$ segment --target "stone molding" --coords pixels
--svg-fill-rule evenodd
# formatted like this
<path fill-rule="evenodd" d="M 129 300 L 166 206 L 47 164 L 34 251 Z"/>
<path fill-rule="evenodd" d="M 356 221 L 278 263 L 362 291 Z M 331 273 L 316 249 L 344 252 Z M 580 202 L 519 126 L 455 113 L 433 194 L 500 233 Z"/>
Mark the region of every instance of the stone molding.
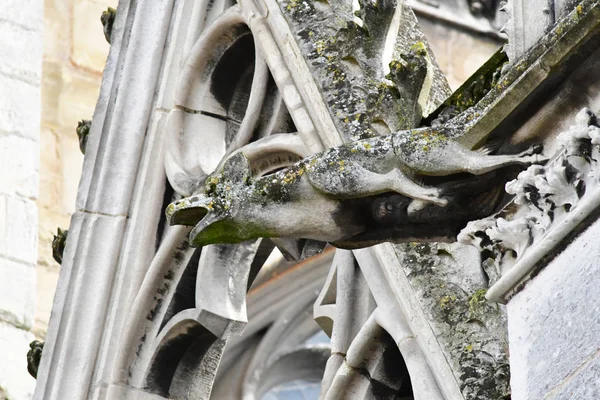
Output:
<path fill-rule="evenodd" d="M 130 210 L 137 175 L 145 170 L 146 164 L 140 164 L 140 157 L 145 139 L 149 110 L 154 98 L 154 91 L 170 18 L 171 1 L 141 1 L 134 4 L 125 0 L 120 2 L 113 32 L 113 42 L 107 62 L 86 153 L 77 201 L 77 210 L 72 219 L 69 230 L 72 239 L 67 242 L 39 373 L 34 399 L 46 399 L 86 398 L 98 389 L 92 375 L 106 372 L 101 366 L 106 364 L 106 358 L 114 357 L 113 349 L 108 349 L 113 331 L 120 329 L 120 319 L 127 317 L 122 312 L 129 294 L 128 290 L 114 292 L 118 300 L 111 302 L 114 287 L 135 288 L 136 274 L 144 275 L 127 258 L 144 259 L 143 252 L 132 249 L 125 231 L 126 221 L 137 218 L 136 212 Z M 117 266 L 124 261 L 130 268 L 121 270 Z M 160 212 L 160 200 L 155 212 Z M 137 239 L 137 245 L 145 241 Z"/>

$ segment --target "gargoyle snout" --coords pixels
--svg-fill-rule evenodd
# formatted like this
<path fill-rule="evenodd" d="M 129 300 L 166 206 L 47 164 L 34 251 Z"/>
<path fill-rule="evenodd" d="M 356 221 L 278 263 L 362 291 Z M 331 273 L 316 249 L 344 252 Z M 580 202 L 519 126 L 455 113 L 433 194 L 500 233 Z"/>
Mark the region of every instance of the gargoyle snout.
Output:
<path fill-rule="evenodd" d="M 179 225 L 194 226 L 206 216 L 212 209 L 212 201 L 204 195 L 197 195 L 195 196 L 187 197 L 169 204 L 166 209 L 166 216 L 170 225 Z"/>

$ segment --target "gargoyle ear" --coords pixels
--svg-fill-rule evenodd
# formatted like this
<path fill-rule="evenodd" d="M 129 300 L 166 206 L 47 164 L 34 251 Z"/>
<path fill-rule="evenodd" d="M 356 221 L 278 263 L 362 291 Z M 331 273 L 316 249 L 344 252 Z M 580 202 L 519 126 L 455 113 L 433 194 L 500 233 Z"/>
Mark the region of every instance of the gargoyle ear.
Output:
<path fill-rule="evenodd" d="M 246 156 L 240 152 L 239 152 L 229 158 L 225 163 L 223 167 L 223 175 L 224 179 L 234 182 L 241 182 L 245 183 L 249 181 L 252 175 L 251 167 L 248 160 Z"/>

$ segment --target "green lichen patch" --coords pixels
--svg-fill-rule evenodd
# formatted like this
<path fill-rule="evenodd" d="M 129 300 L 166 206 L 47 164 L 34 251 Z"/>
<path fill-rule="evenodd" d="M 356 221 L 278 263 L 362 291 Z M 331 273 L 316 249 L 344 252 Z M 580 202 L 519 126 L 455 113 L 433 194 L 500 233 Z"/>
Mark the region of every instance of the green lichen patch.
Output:
<path fill-rule="evenodd" d="M 384 0 L 359 2 L 359 9 L 353 14 L 350 2 L 332 1 L 327 3 L 303 0 L 280 0 L 280 7 L 296 36 L 300 48 L 313 75 L 334 122 L 346 141 L 352 141 L 414 127 L 419 123 L 423 111 L 418 103 L 424 80 L 431 68 L 438 68 L 431 62 L 432 57 L 416 22 L 411 19 L 412 11 L 406 10 L 397 45 L 394 50 L 388 78 L 386 68 L 381 62 L 388 30 L 397 5 L 395 1 Z M 435 88 L 442 87 L 437 78 L 433 80 Z M 442 75 L 434 74 L 436 78 Z"/>
<path fill-rule="evenodd" d="M 506 320 L 504 312 L 495 303 L 488 303 L 485 297 L 485 290 L 475 278 L 478 274 L 467 273 L 467 269 L 475 265 L 460 265 L 455 255 L 462 250 L 458 246 L 433 243 L 409 243 L 395 246 L 401 264 L 435 333 L 440 346 L 451 364 L 465 399 L 473 400 L 486 399 L 506 399 L 510 394 L 506 330 L 505 324 Z"/>
<path fill-rule="evenodd" d="M 487 289 L 478 289 L 474 294 L 470 296 L 469 301 L 469 314 L 471 318 L 476 316 L 481 313 L 487 303 L 485 296 Z"/>

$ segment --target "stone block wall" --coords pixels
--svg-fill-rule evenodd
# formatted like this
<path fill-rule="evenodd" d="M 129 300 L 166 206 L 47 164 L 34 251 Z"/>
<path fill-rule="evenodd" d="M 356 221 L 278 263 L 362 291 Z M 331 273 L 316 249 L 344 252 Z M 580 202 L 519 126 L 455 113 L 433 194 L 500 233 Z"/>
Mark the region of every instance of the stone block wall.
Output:
<path fill-rule="evenodd" d="M 600 221 L 596 221 L 553 260 L 518 293 L 507 304 L 508 318 L 509 344 L 511 355 L 511 383 L 514 400 L 537 399 L 560 400 L 583 399 L 597 399 L 600 395 L 600 294 L 600 249 L 597 244 L 600 233 Z"/>
<path fill-rule="evenodd" d="M 42 0 L 3 0 L 0 11 L 0 121 L 0 399 L 31 399 L 35 381 L 27 372 L 26 355 L 33 335 L 30 331 L 34 322 L 36 295 L 36 276 L 38 215 L 35 201 L 39 191 L 40 90 L 42 70 L 42 47 L 43 7 Z"/>
<path fill-rule="evenodd" d="M 51 243 L 57 228 L 68 229 L 71 215 L 75 210 L 75 201 L 83 160 L 75 130 L 79 119 L 92 119 L 109 46 L 104 37 L 100 20 L 101 13 L 109 6 L 116 7 L 119 0 L 45 0 L 44 5 L 44 46 L 42 88 L 42 111 L 40 145 L 40 195 L 37 203 L 40 217 L 38 258 L 37 263 L 38 298 L 34 332 L 40 339 L 45 336 L 60 267 L 52 258 Z"/>

